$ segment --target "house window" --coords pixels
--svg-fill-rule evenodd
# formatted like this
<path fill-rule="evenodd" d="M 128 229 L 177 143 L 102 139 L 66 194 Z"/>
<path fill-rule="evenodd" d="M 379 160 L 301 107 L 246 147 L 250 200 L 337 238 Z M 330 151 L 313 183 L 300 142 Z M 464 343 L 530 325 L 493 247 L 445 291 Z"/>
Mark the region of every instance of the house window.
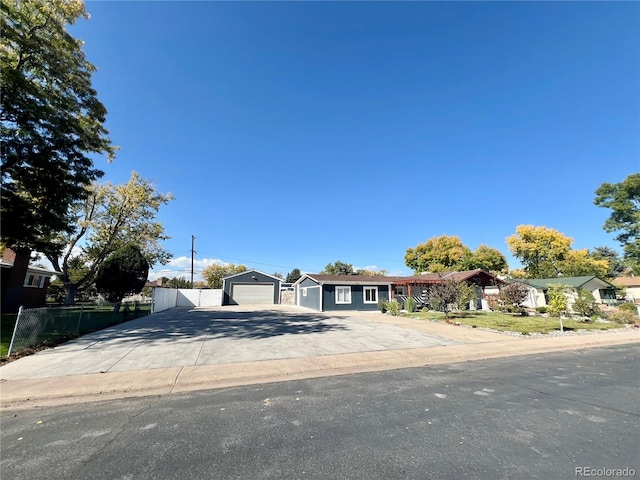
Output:
<path fill-rule="evenodd" d="M 305 288 L 302 288 L 302 296 L 305 297 L 307 296 L 307 287 L 303 287 Z"/>
<path fill-rule="evenodd" d="M 42 288 L 44 284 L 45 277 L 41 275 L 32 275 L 30 274 L 25 277 L 24 287 Z"/>
<path fill-rule="evenodd" d="M 351 286 L 337 286 L 335 292 L 335 304 L 351 304 Z"/>
<path fill-rule="evenodd" d="M 378 287 L 364 287 L 364 303 L 367 304 L 373 303 L 377 303 L 378 295 Z"/>

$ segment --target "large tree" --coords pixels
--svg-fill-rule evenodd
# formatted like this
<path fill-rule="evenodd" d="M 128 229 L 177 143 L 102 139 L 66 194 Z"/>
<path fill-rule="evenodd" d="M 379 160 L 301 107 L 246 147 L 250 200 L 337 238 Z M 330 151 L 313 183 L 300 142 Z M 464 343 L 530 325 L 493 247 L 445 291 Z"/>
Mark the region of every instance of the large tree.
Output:
<path fill-rule="evenodd" d="M 493 272 L 504 272 L 508 267 L 506 259 L 502 253 L 491 247 L 484 245 L 478 246 L 474 252 L 461 241 L 460 237 L 443 235 L 432 238 L 414 248 L 408 248 L 405 257 L 405 264 L 417 273 L 428 272 L 458 271 L 465 270 L 481 269 Z"/>
<path fill-rule="evenodd" d="M 216 289 L 222 288 L 223 280 L 224 277 L 238 273 L 241 273 L 247 270 L 247 266 L 242 264 L 240 265 L 231 264 L 212 264 L 208 266 L 203 270 L 202 275 L 209 287 Z"/>
<path fill-rule="evenodd" d="M 323 274 L 346 275 L 354 274 L 355 272 L 352 264 L 345 263 L 339 260 L 333 263 L 330 263 L 325 266 L 324 270 L 319 273 Z"/>
<path fill-rule="evenodd" d="M 149 269 L 149 263 L 138 246 L 133 244 L 129 244 L 115 251 L 105 260 L 98 270 L 95 281 L 98 293 L 104 294 L 106 299 L 111 302 L 120 302 L 125 296 L 141 292 L 146 282 Z"/>
<path fill-rule="evenodd" d="M 611 248 L 604 246 L 596 247 L 589 253 L 590 257 L 596 260 L 606 260 L 609 264 L 609 269 L 604 278 L 614 278 L 622 274 L 626 268 L 618 252 Z"/>
<path fill-rule="evenodd" d="M 459 237 L 443 235 L 439 237 L 434 237 L 419 245 L 414 248 L 409 247 L 405 255 L 405 264 L 417 273 L 426 272 L 439 272 L 451 270 L 457 270 L 463 263 L 465 259 L 469 258 L 472 254 L 471 250 L 463 244 Z"/>
<path fill-rule="evenodd" d="M 302 276 L 301 272 L 298 268 L 294 268 L 292 271 L 287 274 L 285 281 L 287 283 L 294 283 Z"/>
<path fill-rule="evenodd" d="M 564 259 L 557 264 L 558 272 L 565 277 L 590 276 L 596 276 L 600 278 L 606 278 L 608 273 L 611 269 L 608 259 L 597 259 L 592 257 L 588 249 L 571 250 L 565 255 Z"/>
<path fill-rule="evenodd" d="M 595 206 L 612 209 L 610 216 L 605 222 L 603 227 L 606 232 L 620 232 L 615 238 L 623 246 L 625 259 L 634 272 L 640 274 L 640 172 L 629 175 L 624 181 L 616 184 L 604 183 L 596 190 Z"/>
<path fill-rule="evenodd" d="M 65 303 L 72 304 L 77 293 L 91 285 L 99 268 L 108 256 L 130 243 L 139 245 L 150 264 L 167 262 L 172 256 L 159 243 L 169 237 L 164 232 L 164 225 L 157 220 L 157 214 L 161 206 L 174 198 L 170 195 L 157 192 L 153 184 L 139 176 L 136 172 L 132 172 L 129 182 L 121 185 L 105 184 L 93 184 L 88 190 L 88 197 L 85 201 L 76 203 L 71 210 L 78 228 L 70 233 L 61 234 L 52 239 L 43 252 L 57 271 L 61 271 L 60 279 L 64 285 L 66 294 Z"/>
<path fill-rule="evenodd" d="M 1 173 L 1 188 L 2 240 L 5 244 L 28 251 L 32 250 L 43 251 L 49 244 L 51 237 L 61 233 L 69 233 L 75 228 L 70 205 L 87 197 L 86 187 L 103 175 L 94 165 L 89 155 L 106 154 L 110 160 L 115 150 L 104 127 L 106 112 L 91 84 L 91 78 L 95 68 L 85 57 L 81 42 L 70 35 L 65 28 L 80 18 L 89 18 L 81 0 L 1 0 L 2 34 L 0 41 L 0 71 L 2 102 L 0 111 Z"/>
<path fill-rule="evenodd" d="M 496 249 L 485 245 L 480 245 L 472 253 L 472 254 L 464 259 L 461 264 L 461 269 L 466 270 L 482 269 L 490 272 L 499 273 L 506 272 L 508 269 L 508 264 L 504 255 Z"/>
<path fill-rule="evenodd" d="M 556 230 L 544 226 L 520 225 L 516 227 L 516 234 L 505 239 L 513 255 L 522 262 L 526 276 L 530 278 L 553 278 L 557 276 L 559 271 L 559 262 L 563 261 L 570 250 L 573 240 Z"/>

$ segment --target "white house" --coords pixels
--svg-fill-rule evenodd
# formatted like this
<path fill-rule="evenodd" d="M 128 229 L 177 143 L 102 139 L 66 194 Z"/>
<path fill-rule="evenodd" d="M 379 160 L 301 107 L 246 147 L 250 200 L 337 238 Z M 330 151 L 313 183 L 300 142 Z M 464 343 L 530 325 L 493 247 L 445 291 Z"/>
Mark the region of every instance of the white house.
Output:
<path fill-rule="evenodd" d="M 582 289 L 586 290 L 592 293 L 596 302 L 600 304 L 606 304 L 615 302 L 616 297 L 615 292 L 616 288 L 613 284 L 594 276 L 583 276 L 579 277 L 567 277 L 540 279 L 527 279 L 519 280 L 530 286 L 530 291 L 529 298 L 522 304 L 526 307 L 533 308 L 547 306 L 547 292 L 550 284 L 559 284 L 567 286 L 567 295 L 569 310 L 578 296 L 578 291 Z"/>

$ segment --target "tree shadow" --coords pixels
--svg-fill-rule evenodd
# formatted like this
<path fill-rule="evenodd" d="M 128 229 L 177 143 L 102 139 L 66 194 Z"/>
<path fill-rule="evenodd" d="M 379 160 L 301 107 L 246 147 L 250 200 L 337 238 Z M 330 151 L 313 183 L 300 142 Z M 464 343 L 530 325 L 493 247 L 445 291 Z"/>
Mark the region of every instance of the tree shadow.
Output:
<path fill-rule="evenodd" d="M 66 349 L 75 348 L 81 349 L 108 344 L 112 347 L 123 346 L 150 341 L 159 342 L 170 342 L 201 341 L 205 338 L 260 339 L 287 335 L 319 334 L 334 331 L 344 331 L 350 329 L 345 325 L 331 320 L 347 318 L 334 315 L 327 317 L 312 313 L 295 313 L 277 310 L 227 311 L 223 308 L 215 310 L 198 310 L 178 307 L 85 335 L 59 346 Z"/>

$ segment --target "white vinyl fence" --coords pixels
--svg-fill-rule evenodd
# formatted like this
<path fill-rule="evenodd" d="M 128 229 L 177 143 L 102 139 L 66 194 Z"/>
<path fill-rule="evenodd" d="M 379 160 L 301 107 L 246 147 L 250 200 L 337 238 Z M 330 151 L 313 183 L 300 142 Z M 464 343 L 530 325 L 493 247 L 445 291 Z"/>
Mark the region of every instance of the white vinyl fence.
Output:
<path fill-rule="evenodd" d="M 155 313 L 175 307 L 210 307 L 222 305 L 222 289 L 181 289 L 155 288 L 153 291 L 153 313 Z"/>

